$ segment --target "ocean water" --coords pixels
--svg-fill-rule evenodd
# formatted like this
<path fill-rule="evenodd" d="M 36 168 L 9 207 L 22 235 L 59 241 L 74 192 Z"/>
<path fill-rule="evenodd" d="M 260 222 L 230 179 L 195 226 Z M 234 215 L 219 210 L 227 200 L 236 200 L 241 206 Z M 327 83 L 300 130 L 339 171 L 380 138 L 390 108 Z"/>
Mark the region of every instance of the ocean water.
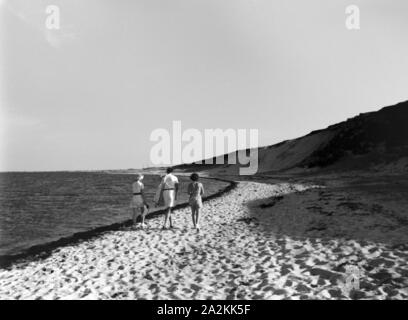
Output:
<path fill-rule="evenodd" d="M 0 173 L 0 255 L 15 254 L 32 246 L 49 242 L 68 236 L 74 233 L 127 220 L 132 215 L 129 205 L 132 194 L 131 186 L 134 180 L 134 175 L 81 172 L 24 172 L 19 173 Z M 153 211 L 153 198 L 160 180 L 160 176 L 145 175 L 144 181 L 147 198 Z M 205 185 L 207 195 L 219 191 L 228 185 L 224 182 L 205 179 L 201 182 Z M 181 188 L 178 203 L 187 201 L 186 189 L 190 179 L 186 177 L 179 177 Z"/>

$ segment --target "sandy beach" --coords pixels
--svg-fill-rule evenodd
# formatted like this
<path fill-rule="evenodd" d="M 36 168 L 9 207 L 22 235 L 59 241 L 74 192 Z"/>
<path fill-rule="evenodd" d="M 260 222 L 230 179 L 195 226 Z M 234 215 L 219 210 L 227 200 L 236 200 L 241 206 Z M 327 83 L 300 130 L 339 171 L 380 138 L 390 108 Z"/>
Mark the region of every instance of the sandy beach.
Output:
<path fill-rule="evenodd" d="M 0 72 L 0 300 L 143 300 L 178 300 L 174 306 L 188 300 L 233 301 L 277 300 L 408 300 L 408 27 L 408 0 L 378 1 L 220 1 L 192 0 L 84 1 L 0 0 L 1 33 Z M 229 303 L 220 314 L 258 317 L 262 310 L 250 302 L 251 312 L 228 312 Z M 200 216 L 199 229 L 193 227 L 190 204 Z M 150 316 L 177 316 L 176 312 L 164 312 L 148 309 Z M 261 302 L 270 318 L 277 313 Z M 172 223 L 167 220 L 172 206 Z"/>
<path fill-rule="evenodd" d="M 193 229 L 189 209 L 181 209 L 174 212 L 176 229 L 160 231 L 162 216 L 148 220 L 149 229 L 145 230 L 125 230 L 109 232 L 91 240 L 57 249 L 46 259 L 20 262 L 7 269 L 0 270 L 0 299 L 357 299 L 408 299 L 408 248 L 403 245 L 396 246 L 365 240 L 344 239 L 333 237 L 326 239 L 318 234 L 307 235 L 298 231 L 302 224 L 302 210 L 294 210 L 284 215 L 281 210 L 276 210 L 275 205 L 287 196 L 322 190 L 319 186 L 295 184 L 270 184 L 254 182 L 240 182 L 235 189 L 217 198 L 205 202 L 200 233 Z M 347 287 L 347 269 L 350 265 L 358 269 L 359 289 Z M 343 223 L 350 223 L 350 219 L 344 219 Z M 342 223 L 339 216 L 337 224 Z"/>

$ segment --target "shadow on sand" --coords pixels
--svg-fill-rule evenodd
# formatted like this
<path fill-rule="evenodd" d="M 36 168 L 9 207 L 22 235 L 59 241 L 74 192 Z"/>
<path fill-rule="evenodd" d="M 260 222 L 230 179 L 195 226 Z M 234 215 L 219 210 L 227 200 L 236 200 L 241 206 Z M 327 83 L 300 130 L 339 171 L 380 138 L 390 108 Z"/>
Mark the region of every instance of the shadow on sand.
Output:
<path fill-rule="evenodd" d="M 247 202 L 246 204 L 250 210 L 250 216 L 240 221 L 257 227 L 263 233 L 275 236 L 278 249 L 274 252 L 280 259 L 281 271 L 282 275 L 297 277 L 296 270 L 315 278 L 323 285 L 328 283 L 334 288 L 330 293 L 332 297 L 363 298 L 368 291 L 385 292 L 390 297 L 397 295 L 395 288 L 403 289 L 408 283 L 408 189 L 405 182 L 391 180 L 356 182 L 351 185 L 347 183 L 328 186 L 324 188 L 309 189 L 301 192 L 293 192 L 283 195 Z M 356 267 L 359 273 L 361 291 L 356 291 L 349 296 L 343 296 L 340 284 L 351 266 Z"/>
<path fill-rule="evenodd" d="M 291 192 L 287 194 L 254 201 L 247 203 L 251 213 L 251 218 L 256 219 L 261 229 L 266 232 L 290 236 L 296 238 L 308 238 L 354 240 L 365 242 L 376 242 L 401 247 L 408 244 L 408 179 L 404 178 L 399 179 L 393 178 L 374 181 L 370 180 L 347 181 L 332 183 L 323 188 L 314 188 L 299 192 Z"/>

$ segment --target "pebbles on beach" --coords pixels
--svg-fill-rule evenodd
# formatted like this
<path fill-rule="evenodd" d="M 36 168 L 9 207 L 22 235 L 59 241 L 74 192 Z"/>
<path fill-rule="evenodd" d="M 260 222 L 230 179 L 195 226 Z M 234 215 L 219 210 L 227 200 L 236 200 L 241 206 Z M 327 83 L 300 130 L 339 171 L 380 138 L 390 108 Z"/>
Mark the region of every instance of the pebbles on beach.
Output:
<path fill-rule="evenodd" d="M 94 239 L 58 249 L 47 258 L 35 261 L 22 261 L 5 270 L 0 270 L 0 299 L 334 299 L 375 298 L 408 299 L 408 252 L 406 248 L 393 248 L 385 244 L 338 238 L 329 239 L 305 237 L 293 237 L 289 234 L 268 231 L 268 226 L 273 230 L 275 207 L 271 205 L 273 197 L 308 189 L 303 185 L 283 184 L 275 185 L 251 182 L 240 182 L 235 190 L 204 203 L 200 233 L 193 229 L 189 209 L 178 210 L 172 215 L 176 229 L 161 231 L 162 217 L 150 219 L 146 230 L 124 230 L 105 233 Z M 348 288 L 348 266 L 358 271 L 359 288 Z M 296 229 L 301 217 L 294 215 L 289 216 L 283 227 Z M 259 202 L 267 205 L 260 208 Z"/>

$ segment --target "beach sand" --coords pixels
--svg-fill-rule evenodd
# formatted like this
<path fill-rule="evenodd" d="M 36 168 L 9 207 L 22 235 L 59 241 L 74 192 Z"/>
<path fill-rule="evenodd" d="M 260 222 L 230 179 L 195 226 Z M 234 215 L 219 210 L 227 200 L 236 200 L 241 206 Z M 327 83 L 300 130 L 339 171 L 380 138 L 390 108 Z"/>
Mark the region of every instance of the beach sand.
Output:
<path fill-rule="evenodd" d="M 0 270 L 0 299 L 387 299 L 408 299 L 408 249 L 406 245 L 394 245 L 378 241 L 370 234 L 369 239 L 360 239 L 349 233 L 347 239 L 341 237 L 340 229 L 326 237 L 322 222 L 306 217 L 305 211 L 295 209 L 302 202 L 290 201 L 292 207 L 284 205 L 286 197 L 324 191 L 312 185 L 288 184 L 270 184 L 254 182 L 240 182 L 235 189 L 217 198 L 205 202 L 202 212 L 201 231 L 193 230 L 189 208 L 174 211 L 173 218 L 177 229 L 160 231 L 163 216 L 148 220 L 148 230 L 126 230 L 107 232 L 94 239 L 58 249 L 45 259 L 18 262 L 7 269 Z M 344 226 L 356 223 L 348 217 L 337 216 L 336 225 Z M 352 287 L 352 277 L 358 278 L 359 287 Z"/>

